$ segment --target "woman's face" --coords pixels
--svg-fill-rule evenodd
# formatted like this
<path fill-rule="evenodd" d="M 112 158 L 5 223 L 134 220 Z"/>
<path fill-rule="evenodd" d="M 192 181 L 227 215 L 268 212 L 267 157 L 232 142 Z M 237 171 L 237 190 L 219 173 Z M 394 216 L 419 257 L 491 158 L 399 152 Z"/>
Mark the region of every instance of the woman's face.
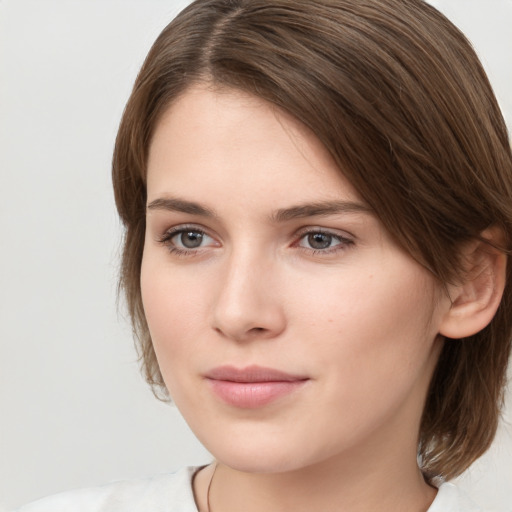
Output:
<path fill-rule="evenodd" d="M 438 327 L 446 301 L 428 272 L 394 244 L 377 219 L 344 178 L 318 139 L 296 120 L 259 99 L 242 93 L 197 86 L 192 88 L 172 104 L 158 124 L 149 153 L 147 227 L 141 277 L 143 303 L 159 365 L 171 396 L 196 435 L 218 460 L 240 470 L 270 472 L 298 469 L 333 457 L 360 458 L 364 451 L 377 457 L 381 449 L 395 454 L 408 449 L 415 456 L 419 422 L 427 389 L 439 352 Z"/>

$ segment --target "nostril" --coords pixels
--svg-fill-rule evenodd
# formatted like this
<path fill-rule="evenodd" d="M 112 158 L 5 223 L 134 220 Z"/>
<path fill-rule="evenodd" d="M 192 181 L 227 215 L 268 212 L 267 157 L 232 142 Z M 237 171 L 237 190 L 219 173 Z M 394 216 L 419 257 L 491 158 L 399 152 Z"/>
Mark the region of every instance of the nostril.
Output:
<path fill-rule="evenodd" d="M 255 334 L 259 334 L 267 331 L 267 329 L 260 327 L 254 327 L 249 330 L 249 333 Z"/>

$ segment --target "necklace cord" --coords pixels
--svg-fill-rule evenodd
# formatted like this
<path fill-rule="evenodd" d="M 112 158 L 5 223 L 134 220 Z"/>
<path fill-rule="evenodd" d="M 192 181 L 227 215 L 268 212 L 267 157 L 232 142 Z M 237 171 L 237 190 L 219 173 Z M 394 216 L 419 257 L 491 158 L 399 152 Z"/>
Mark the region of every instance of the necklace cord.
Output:
<path fill-rule="evenodd" d="M 206 502 L 207 508 L 206 512 L 211 512 L 210 501 L 210 493 L 212 484 L 218 465 L 217 461 L 216 460 L 212 475 L 209 482 L 207 489 L 206 498 Z"/>

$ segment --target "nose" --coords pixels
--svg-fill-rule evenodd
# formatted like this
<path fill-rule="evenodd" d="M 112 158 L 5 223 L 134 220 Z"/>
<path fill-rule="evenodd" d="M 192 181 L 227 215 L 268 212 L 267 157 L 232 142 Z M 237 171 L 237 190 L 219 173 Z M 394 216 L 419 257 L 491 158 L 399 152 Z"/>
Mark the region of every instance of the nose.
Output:
<path fill-rule="evenodd" d="M 233 255 L 225 263 L 224 271 L 218 276 L 218 290 L 213 307 L 212 326 L 218 333 L 227 338 L 237 341 L 244 341 L 252 339 L 268 339 L 276 337 L 285 330 L 286 322 L 283 305 L 280 296 L 276 264 L 268 259 L 259 258 L 254 255 L 244 254 Z"/>

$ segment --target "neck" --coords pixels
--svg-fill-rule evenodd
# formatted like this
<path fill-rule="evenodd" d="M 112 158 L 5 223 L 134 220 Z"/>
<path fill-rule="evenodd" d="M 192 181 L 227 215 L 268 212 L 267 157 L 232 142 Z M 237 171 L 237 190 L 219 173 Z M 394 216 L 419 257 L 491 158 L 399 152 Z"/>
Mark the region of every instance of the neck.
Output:
<path fill-rule="evenodd" d="M 196 494 L 204 499 L 198 499 L 199 509 L 203 512 L 233 512 L 243 510 L 247 512 L 265 511 L 273 512 L 322 510 L 326 512 L 382 512 L 392 510 L 396 512 L 426 512 L 435 497 L 436 490 L 426 484 L 416 464 L 415 458 L 407 465 L 400 461 L 387 458 L 373 457 L 372 465 L 367 465 L 360 459 L 348 462 L 346 456 L 342 462 L 335 457 L 326 461 L 298 470 L 279 473 L 249 473 L 235 470 L 221 463 L 206 468 L 197 480 Z M 199 490 L 201 479 L 203 483 Z"/>

